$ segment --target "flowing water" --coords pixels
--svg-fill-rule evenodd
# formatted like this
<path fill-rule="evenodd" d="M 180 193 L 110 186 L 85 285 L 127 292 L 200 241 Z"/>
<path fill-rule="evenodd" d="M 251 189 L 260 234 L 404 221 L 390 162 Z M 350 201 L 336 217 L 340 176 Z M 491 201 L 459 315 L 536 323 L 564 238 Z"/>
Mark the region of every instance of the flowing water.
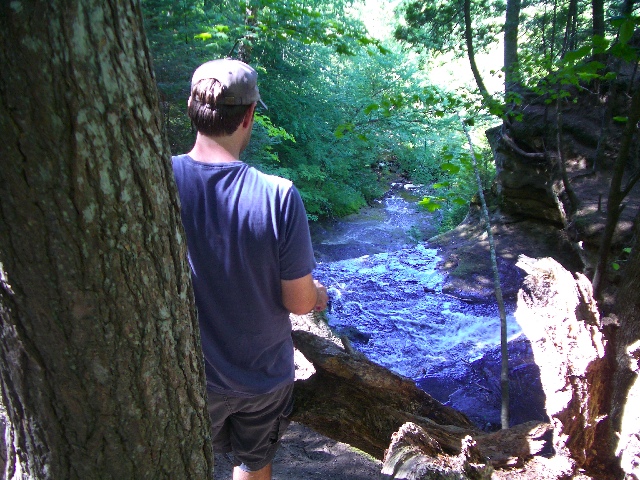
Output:
<path fill-rule="evenodd" d="M 442 293 L 443 278 L 436 268 L 438 252 L 415 240 L 420 237 L 433 235 L 433 215 L 418 209 L 414 200 L 405 198 L 396 192 L 378 204 L 349 217 L 329 224 L 313 226 L 312 232 L 318 265 L 315 275 L 328 289 L 331 303 L 327 315 L 330 326 L 351 338 L 354 347 L 366 354 L 368 358 L 398 373 L 416 380 L 435 375 L 449 374 L 477 359 L 500 344 L 499 314 L 495 305 L 466 303 Z M 511 339 L 519 334 L 519 327 L 510 314 L 508 321 L 508 334 Z"/>

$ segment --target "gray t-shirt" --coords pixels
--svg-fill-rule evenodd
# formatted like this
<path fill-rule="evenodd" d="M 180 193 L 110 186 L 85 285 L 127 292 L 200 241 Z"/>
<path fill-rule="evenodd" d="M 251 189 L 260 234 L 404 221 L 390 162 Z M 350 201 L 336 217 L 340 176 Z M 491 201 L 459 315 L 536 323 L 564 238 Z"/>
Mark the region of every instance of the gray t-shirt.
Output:
<path fill-rule="evenodd" d="M 281 302 L 281 280 L 293 280 L 311 273 L 315 266 L 306 213 L 299 193 L 289 180 L 264 174 L 242 162 L 220 163 L 199 163 L 187 155 L 173 157 L 173 167 L 181 204 L 181 215 L 187 239 L 188 251 L 202 340 L 208 389 L 233 396 L 252 396 L 271 392 L 294 381 L 293 347 L 289 314 Z"/>

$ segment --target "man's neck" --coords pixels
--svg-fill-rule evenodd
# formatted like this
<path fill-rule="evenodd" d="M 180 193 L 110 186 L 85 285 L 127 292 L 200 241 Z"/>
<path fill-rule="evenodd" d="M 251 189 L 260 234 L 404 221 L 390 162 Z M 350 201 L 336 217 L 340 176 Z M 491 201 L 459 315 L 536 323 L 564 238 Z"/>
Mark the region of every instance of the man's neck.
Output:
<path fill-rule="evenodd" d="M 211 137 L 198 133 L 196 139 L 193 149 L 189 152 L 189 156 L 197 161 L 207 163 L 215 163 L 239 161 L 240 150 L 237 145 L 238 142 L 231 136 Z"/>

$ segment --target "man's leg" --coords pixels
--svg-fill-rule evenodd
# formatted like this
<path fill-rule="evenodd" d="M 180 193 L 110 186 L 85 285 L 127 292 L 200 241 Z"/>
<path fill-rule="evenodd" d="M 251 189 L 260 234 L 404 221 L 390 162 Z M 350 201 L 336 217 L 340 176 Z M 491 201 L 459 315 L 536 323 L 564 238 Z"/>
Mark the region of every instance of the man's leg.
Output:
<path fill-rule="evenodd" d="M 258 471 L 252 472 L 247 472 L 236 466 L 233 471 L 233 480 L 271 480 L 271 463 L 270 463 Z"/>

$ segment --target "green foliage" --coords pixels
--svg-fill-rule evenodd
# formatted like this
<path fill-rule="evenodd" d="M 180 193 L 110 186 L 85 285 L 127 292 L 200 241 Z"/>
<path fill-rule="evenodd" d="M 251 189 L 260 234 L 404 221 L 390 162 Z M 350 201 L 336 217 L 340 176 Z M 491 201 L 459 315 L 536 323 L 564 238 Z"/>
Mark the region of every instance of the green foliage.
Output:
<path fill-rule="evenodd" d="M 465 55 L 464 32 L 463 0 L 441 0 L 433 1 L 409 0 L 401 4 L 398 12 L 403 18 L 404 22 L 395 29 L 395 38 L 408 43 L 417 49 L 438 52 L 454 51 L 459 55 Z M 481 50 L 496 42 L 503 25 L 495 19 L 503 17 L 506 6 L 504 0 L 480 1 L 471 1 L 471 13 L 474 23 L 474 32 L 476 36 L 476 47 Z"/>
<path fill-rule="evenodd" d="M 625 247 L 627 248 L 623 248 L 617 259 L 613 262 L 612 261 L 612 266 L 613 270 L 617 271 L 620 270 L 621 266 L 627 261 L 628 257 L 631 252 L 632 249 L 629 247 Z"/>
<path fill-rule="evenodd" d="M 448 160 L 442 154 L 446 145 L 462 144 L 453 114 L 460 109 L 475 110 L 476 98 L 435 88 L 426 79 L 420 60 L 410 57 L 396 44 L 387 44 L 367 36 L 362 24 L 347 13 L 350 2 L 341 0 L 333 2 L 282 0 L 255 0 L 239 2 L 213 2 L 209 0 L 184 0 L 179 4 L 165 0 L 142 0 L 165 122 L 174 154 L 191 150 L 194 133 L 186 115 L 191 73 L 202 62 L 227 55 L 240 56 L 260 70 L 260 93 L 270 109 L 256 113 L 252 140 L 241 158 L 268 173 L 291 179 L 301 192 L 310 219 L 348 215 L 383 195 L 391 181 L 403 180 L 427 185 L 436 182 L 448 187 L 439 190 L 447 199 L 445 212 L 466 208 L 463 159 L 459 151 Z"/>
<path fill-rule="evenodd" d="M 439 156 L 441 160 L 440 167 L 441 171 L 440 180 L 432 185 L 433 191 L 432 195 L 425 196 L 418 204 L 430 212 L 442 210 L 442 217 L 439 231 L 445 231 L 453 228 L 461 222 L 467 214 L 470 202 L 477 193 L 477 185 L 472 160 L 469 153 L 464 147 L 460 132 L 456 132 L 456 135 L 451 137 L 457 141 L 442 146 Z M 483 184 L 483 188 L 488 189 L 495 175 L 495 167 L 492 160 L 491 150 L 485 142 L 478 141 L 475 147 L 476 155 L 476 162 L 478 166 Z"/>

